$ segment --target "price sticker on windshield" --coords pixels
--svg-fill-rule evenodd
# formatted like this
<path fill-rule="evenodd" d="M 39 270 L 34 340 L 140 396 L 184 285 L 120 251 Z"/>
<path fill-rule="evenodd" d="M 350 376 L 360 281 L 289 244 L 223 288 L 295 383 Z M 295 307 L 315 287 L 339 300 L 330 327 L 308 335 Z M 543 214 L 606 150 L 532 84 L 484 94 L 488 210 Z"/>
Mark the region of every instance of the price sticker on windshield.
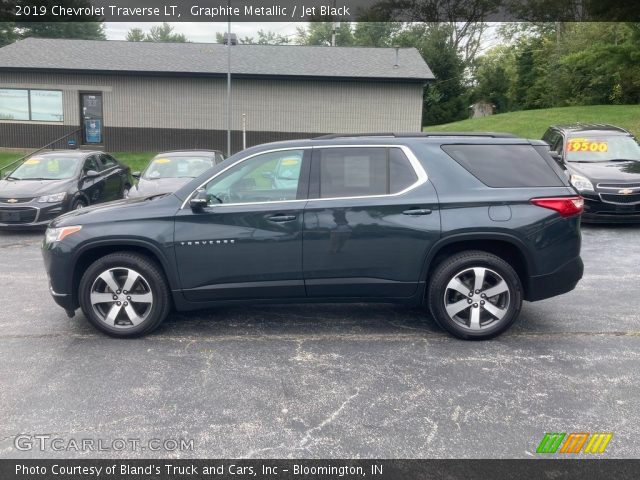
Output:
<path fill-rule="evenodd" d="M 26 165 L 36 165 L 40 163 L 41 159 L 42 158 L 32 158 L 27 160 L 23 163 Z"/>
<path fill-rule="evenodd" d="M 584 139 L 585 138 L 577 138 L 573 139 L 570 139 L 567 146 L 567 152 L 591 152 L 595 153 L 598 152 L 603 153 L 608 151 L 608 142 L 604 141 Z"/>
<path fill-rule="evenodd" d="M 154 163 L 159 164 L 166 164 L 171 163 L 171 160 L 167 158 L 166 158 L 155 159 Z"/>

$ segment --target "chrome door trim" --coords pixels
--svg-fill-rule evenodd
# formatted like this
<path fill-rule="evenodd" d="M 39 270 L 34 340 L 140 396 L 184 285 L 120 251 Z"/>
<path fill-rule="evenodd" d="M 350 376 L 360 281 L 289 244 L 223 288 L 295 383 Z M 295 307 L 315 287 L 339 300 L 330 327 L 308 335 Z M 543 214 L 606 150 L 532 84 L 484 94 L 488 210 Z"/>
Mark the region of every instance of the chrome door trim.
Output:
<path fill-rule="evenodd" d="M 184 209 L 190 200 L 198 190 L 215 178 L 236 165 L 249 159 L 259 155 L 282 151 L 334 148 L 397 148 L 401 149 L 408 159 L 412 167 L 418 178 L 417 181 L 401 191 L 392 194 L 370 195 L 361 196 L 303 199 L 257 202 L 235 203 L 213 205 L 217 208 L 252 205 L 262 205 L 288 203 L 306 201 L 314 201 L 349 200 L 373 198 L 391 198 L 403 195 L 417 188 L 427 182 L 428 176 L 422 165 L 413 152 L 408 146 L 396 144 L 356 145 L 351 144 L 347 145 L 334 145 L 318 146 L 290 147 L 261 151 L 240 159 L 214 175 L 199 185 L 186 199 L 179 208 Z"/>

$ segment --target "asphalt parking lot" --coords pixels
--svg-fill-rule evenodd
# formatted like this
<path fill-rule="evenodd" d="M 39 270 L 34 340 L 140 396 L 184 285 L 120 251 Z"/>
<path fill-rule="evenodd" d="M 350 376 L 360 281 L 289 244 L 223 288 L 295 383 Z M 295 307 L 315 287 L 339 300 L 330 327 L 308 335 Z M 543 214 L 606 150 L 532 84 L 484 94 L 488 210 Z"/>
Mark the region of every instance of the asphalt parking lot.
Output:
<path fill-rule="evenodd" d="M 545 432 L 614 432 L 605 456 L 623 458 L 639 457 L 640 318 L 638 296 L 640 253 L 640 227 L 593 226 L 582 229 L 585 277 L 576 290 L 567 295 L 524 306 L 519 322 L 500 338 L 486 342 L 461 342 L 441 332 L 421 309 L 382 305 L 258 306 L 229 308 L 172 316 L 156 333 L 139 340 L 111 340 L 90 327 L 80 312 L 72 320 L 50 299 L 39 250 L 41 233 L 0 233 L 0 283 L 2 287 L 0 322 L 0 457 L 23 458 L 29 457 L 146 458 L 158 457 L 367 458 L 531 458 Z M 44 435 L 67 439 L 141 439 L 193 439 L 193 451 L 130 451 L 79 452 L 63 446 L 62 451 L 16 450 L 13 439 L 17 434 Z"/>

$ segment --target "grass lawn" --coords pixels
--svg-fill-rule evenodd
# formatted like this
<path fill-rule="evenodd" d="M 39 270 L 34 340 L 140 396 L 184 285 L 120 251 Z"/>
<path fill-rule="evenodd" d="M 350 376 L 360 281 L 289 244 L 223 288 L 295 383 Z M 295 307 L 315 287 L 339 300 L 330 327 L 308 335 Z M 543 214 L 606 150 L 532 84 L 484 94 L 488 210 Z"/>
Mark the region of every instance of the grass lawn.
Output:
<path fill-rule="evenodd" d="M 477 119 L 469 119 L 447 124 L 428 127 L 423 130 L 428 131 L 459 131 L 463 132 L 472 131 L 488 131 L 512 133 L 521 137 L 533 139 L 540 139 L 549 125 L 580 122 L 597 123 L 607 123 L 625 128 L 633 133 L 636 137 L 640 138 L 640 105 L 601 105 L 595 106 L 568 107 L 511 112 Z"/>

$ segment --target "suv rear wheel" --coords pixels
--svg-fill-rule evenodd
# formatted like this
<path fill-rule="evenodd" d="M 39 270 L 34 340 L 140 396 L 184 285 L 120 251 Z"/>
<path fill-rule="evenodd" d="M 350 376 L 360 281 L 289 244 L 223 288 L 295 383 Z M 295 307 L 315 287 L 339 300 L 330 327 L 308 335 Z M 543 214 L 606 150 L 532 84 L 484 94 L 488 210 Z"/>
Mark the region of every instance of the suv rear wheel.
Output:
<path fill-rule="evenodd" d="M 486 339 L 494 337 L 508 329 L 518 316 L 522 303 L 522 287 L 519 277 L 512 267 L 502 259 L 490 253 L 481 251 L 469 251 L 456 254 L 440 263 L 432 273 L 428 294 L 428 302 L 431 313 L 438 324 L 456 337 L 466 339 Z"/>
<path fill-rule="evenodd" d="M 155 262 L 139 254 L 123 252 L 110 254 L 95 261 L 86 271 L 80 281 L 78 295 L 82 311 L 91 323 L 103 332 L 116 337 L 129 337 L 143 335 L 157 328 L 166 317 L 170 307 L 170 294 L 162 272 Z"/>

